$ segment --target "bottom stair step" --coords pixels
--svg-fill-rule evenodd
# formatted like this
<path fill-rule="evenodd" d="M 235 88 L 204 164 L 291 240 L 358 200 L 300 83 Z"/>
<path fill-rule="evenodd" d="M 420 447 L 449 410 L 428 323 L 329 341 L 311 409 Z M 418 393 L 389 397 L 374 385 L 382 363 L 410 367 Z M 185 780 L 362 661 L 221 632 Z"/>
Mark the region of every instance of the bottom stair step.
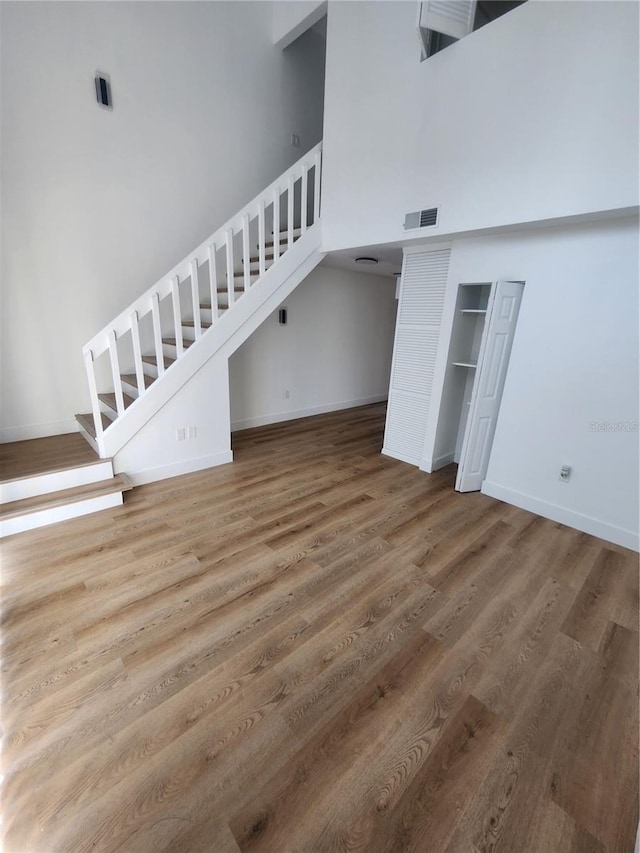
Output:
<path fill-rule="evenodd" d="M 0 505 L 0 536 L 6 536 L 54 523 L 60 521 L 84 515 L 121 504 L 123 493 L 133 488 L 133 484 L 125 474 L 119 474 L 110 479 L 71 488 L 56 492 L 7 503 Z"/>

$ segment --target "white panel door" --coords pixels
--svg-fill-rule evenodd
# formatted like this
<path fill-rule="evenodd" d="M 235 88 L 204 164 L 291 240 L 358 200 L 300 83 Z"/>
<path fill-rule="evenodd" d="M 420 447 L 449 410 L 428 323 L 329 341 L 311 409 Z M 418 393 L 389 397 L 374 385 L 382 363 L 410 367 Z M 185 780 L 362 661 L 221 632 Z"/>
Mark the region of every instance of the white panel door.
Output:
<path fill-rule="evenodd" d="M 496 283 L 483 337 L 462 448 L 455 487 L 459 492 L 479 491 L 486 476 L 517 320 L 524 286 L 523 282 L 503 282 Z"/>
<path fill-rule="evenodd" d="M 418 466 L 421 461 L 435 366 L 451 249 L 445 249 L 406 254 L 404 259 L 401 280 L 383 450 L 384 454 Z"/>

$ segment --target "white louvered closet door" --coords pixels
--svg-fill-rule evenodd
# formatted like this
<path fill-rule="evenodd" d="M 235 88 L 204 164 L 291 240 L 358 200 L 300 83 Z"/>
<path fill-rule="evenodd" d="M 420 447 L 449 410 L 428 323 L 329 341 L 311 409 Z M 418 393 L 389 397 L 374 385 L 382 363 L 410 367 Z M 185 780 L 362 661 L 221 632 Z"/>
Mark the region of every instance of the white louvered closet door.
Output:
<path fill-rule="evenodd" d="M 473 29 L 476 4 L 475 0 L 425 0 L 420 4 L 419 17 L 419 24 L 421 28 L 432 30 L 459 39 L 470 33 Z"/>
<path fill-rule="evenodd" d="M 393 354 L 383 453 L 418 466 L 422 458 L 442 316 L 450 255 L 450 248 L 407 254 L 404 258 Z"/>

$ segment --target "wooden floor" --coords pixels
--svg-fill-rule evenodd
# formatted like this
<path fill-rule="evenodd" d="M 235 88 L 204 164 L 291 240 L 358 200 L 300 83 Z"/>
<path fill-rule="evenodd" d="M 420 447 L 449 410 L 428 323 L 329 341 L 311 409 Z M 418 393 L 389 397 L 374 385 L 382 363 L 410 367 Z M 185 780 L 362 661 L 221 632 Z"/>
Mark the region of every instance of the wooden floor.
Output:
<path fill-rule="evenodd" d="M 480 495 L 454 493 L 452 467 L 430 476 L 380 455 L 384 407 L 374 406 L 246 432 L 234 440 L 236 463 L 134 490 L 124 506 L 3 541 L 4 851 L 141 851 L 267 851 L 274 853 L 321 851 L 507 851 L 511 853 L 631 853 L 638 817 L 638 566 L 635 554 Z"/>
<path fill-rule="evenodd" d="M 15 479 L 101 462 L 99 458 L 80 433 L 70 433 L 51 437 L 0 444 L 0 481 Z"/>

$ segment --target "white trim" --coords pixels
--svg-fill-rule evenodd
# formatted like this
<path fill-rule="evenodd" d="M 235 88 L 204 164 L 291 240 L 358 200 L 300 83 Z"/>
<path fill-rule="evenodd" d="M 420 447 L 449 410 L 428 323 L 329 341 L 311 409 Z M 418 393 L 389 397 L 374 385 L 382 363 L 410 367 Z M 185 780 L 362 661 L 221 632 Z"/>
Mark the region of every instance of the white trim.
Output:
<path fill-rule="evenodd" d="M 301 35 L 311 28 L 327 14 L 328 8 L 328 2 L 324 1 L 318 2 L 315 8 L 305 16 L 302 20 L 278 37 L 273 39 L 273 43 L 275 47 L 283 50 L 295 41 Z"/>
<path fill-rule="evenodd" d="M 640 551 L 639 534 L 626 529 L 548 502 L 495 483 L 485 480 L 482 485 L 481 492 L 489 496 L 558 522 L 635 551 Z"/>
<path fill-rule="evenodd" d="M 431 473 L 452 463 L 455 461 L 455 452 L 451 452 L 432 459 L 429 457 L 424 457 L 419 465 L 419 469 L 427 473 Z"/>
<path fill-rule="evenodd" d="M 413 243 L 408 246 L 402 246 L 403 255 L 407 255 L 429 251 L 436 251 L 452 249 L 452 240 L 447 240 L 440 243 L 436 242 L 426 243 Z M 411 229 L 414 230 L 421 230 L 419 229 Z"/>
<path fill-rule="evenodd" d="M 387 393 L 381 395 L 377 395 L 302 409 L 242 419 L 232 422 L 231 428 L 232 432 L 308 417 L 372 404 L 387 401 Z"/>
<path fill-rule="evenodd" d="M 85 499 L 7 519 L 0 522 L 0 538 L 35 529 L 118 506 L 123 503 L 122 491 L 115 491 L 108 494 L 89 499 Z"/>
<path fill-rule="evenodd" d="M 0 503 L 7 503 L 64 490 L 93 483 L 113 479 L 113 472 L 111 459 L 104 459 L 96 462 L 71 468 L 9 480 L 0 484 Z"/>
<path fill-rule="evenodd" d="M 0 443 L 5 443 L 42 438 L 57 435 L 79 432 L 79 428 L 75 419 L 67 420 L 21 426 L 0 428 Z"/>
<path fill-rule="evenodd" d="M 391 451 L 383 446 L 381 454 L 398 460 L 409 464 L 415 468 L 416 467 L 416 463 L 415 459 L 402 454 L 395 451 Z"/>
<path fill-rule="evenodd" d="M 188 459 L 177 462 L 136 471 L 127 471 L 127 475 L 135 487 L 142 485 L 191 473 L 229 463 L 233 461 L 233 455 L 232 450 L 218 452 L 205 456 Z M 117 471 L 117 457 L 115 463 Z"/>

